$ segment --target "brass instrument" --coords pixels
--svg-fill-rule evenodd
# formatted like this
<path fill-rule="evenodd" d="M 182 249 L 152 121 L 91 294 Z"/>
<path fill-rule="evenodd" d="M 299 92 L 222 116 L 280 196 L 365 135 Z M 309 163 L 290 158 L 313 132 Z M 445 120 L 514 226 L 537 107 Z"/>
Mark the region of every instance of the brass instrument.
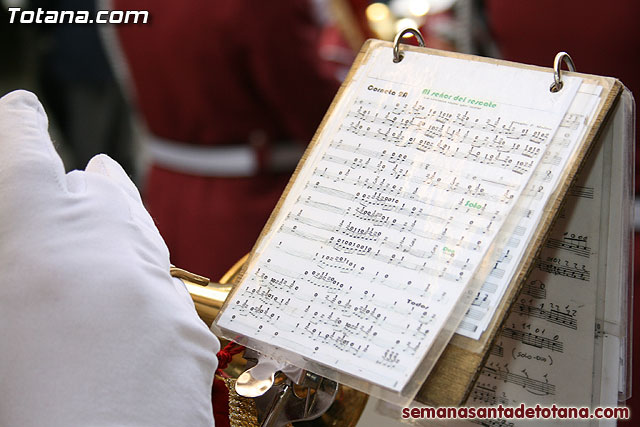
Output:
<path fill-rule="evenodd" d="M 207 278 L 176 267 L 171 267 L 171 275 L 181 279 L 186 285 L 190 293 L 199 316 L 207 325 L 211 325 L 218 314 L 231 290 L 238 281 L 240 272 L 248 258 L 247 254 L 228 270 L 218 283 L 212 282 Z M 365 408 L 369 395 L 343 385 L 339 385 L 336 397 L 330 407 L 322 415 L 312 420 L 294 422 L 293 425 L 314 427 L 337 426 L 351 427 L 355 426 Z M 232 372 L 237 376 L 245 369 L 244 362 L 238 362 L 234 360 L 225 372 Z"/>

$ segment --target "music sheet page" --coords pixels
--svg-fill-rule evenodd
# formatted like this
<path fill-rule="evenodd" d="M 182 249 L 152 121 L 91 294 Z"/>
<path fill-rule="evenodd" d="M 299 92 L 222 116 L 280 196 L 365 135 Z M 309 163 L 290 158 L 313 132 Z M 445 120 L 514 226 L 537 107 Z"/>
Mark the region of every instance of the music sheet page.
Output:
<path fill-rule="evenodd" d="M 446 324 L 475 271 L 487 255 L 496 236 L 540 163 L 548 161 L 546 151 L 581 84 L 581 78 L 567 78 L 561 92 L 550 93 L 551 73 L 407 51 L 402 62 L 393 64 L 391 48 L 375 48 L 356 72 L 319 135 L 268 232 L 260 242 L 240 286 L 216 322 L 227 336 L 249 338 L 249 345 L 263 350 L 276 348 L 391 390 L 402 390 L 444 326 L 456 328 Z M 562 165 L 568 155 L 560 150 L 558 161 Z M 556 313 L 554 307 L 545 306 L 542 313 Z M 549 260 L 550 268 L 565 266 Z M 541 197 L 538 208 L 543 207 L 546 195 Z"/>
<path fill-rule="evenodd" d="M 598 270 L 599 261 L 601 244 L 599 240 L 602 202 L 603 160 L 605 156 L 594 151 L 575 185 L 569 191 L 568 198 L 533 270 L 529 276 L 504 326 L 496 340 L 468 401 L 470 405 L 502 405 L 516 406 L 523 402 L 530 405 L 587 406 L 591 405 L 596 312 L 597 283 L 601 274 Z M 513 420 L 481 420 L 479 424 L 512 426 L 524 422 Z M 569 420 L 555 420 L 557 424 L 568 424 Z M 554 424 L 553 420 L 545 420 L 545 424 Z"/>
<path fill-rule="evenodd" d="M 594 118 L 593 114 L 600 99 L 602 87 L 591 84 L 582 84 L 551 143 L 542 158 L 542 166 L 534 174 L 510 219 L 518 224 L 508 234 L 501 233 L 495 242 L 498 248 L 491 259 L 492 269 L 477 294 L 465 317 L 460 323 L 457 333 L 477 340 L 488 326 L 503 295 L 516 272 L 517 265 L 540 221 L 542 210 L 533 208 L 557 187 L 560 174 L 576 146 L 575 142 L 583 138 L 589 124 Z M 575 277 L 586 275 L 583 271 L 572 269 L 564 269 L 563 274 Z M 556 240 L 552 239 L 546 245 L 560 245 Z M 547 265 L 551 269 L 557 266 Z"/>

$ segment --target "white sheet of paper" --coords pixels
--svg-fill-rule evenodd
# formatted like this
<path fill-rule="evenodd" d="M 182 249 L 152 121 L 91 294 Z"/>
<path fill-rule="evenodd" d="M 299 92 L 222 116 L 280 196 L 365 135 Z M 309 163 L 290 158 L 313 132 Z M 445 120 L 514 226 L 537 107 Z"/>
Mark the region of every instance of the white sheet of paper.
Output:
<path fill-rule="evenodd" d="M 600 98 L 602 87 L 590 84 L 582 84 L 542 161 L 545 166 L 534 174 L 520 203 L 528 208 L 519 210 L 519 217 L 513 235 L 502 235 L 495 241 L 498 248 L 491 262 L 494 266 L 479 291 L 467 314 L 460 324 L 457 333 L 478 340 L 491 321 L 503 295 L 516 272 L 517 265 L 540 221 L 542 214 L 541 210 L 532 209 L 531 205 L 543 200 L 557 188 L 558 178 L 565 167 L 567 160 L 575 151 L 577 142 L 584 136 Z M 576 242 L 566 242 L 553 239 L 546 244 L 553 246 L 572 244 L 577 247 Z M 566 270 L 567 274 L 581 275 L 581 272 Z"/>
<path fill-rule="evenodd" d="M 550 73 L 468 61 L 407 51 L 403 61 L 394 65 L 390 48 L 376 49 L 347 89 L 322 132 L 265 239 L 237 291 L 216 323 L 219 327 L 261 343 L 274 346 L 391 390 L 401 391 L 448 320 L 453 309 L 538 164 L 576 93 L 582 79 L 569 77 L 562 92 L 550 94 Z"/>

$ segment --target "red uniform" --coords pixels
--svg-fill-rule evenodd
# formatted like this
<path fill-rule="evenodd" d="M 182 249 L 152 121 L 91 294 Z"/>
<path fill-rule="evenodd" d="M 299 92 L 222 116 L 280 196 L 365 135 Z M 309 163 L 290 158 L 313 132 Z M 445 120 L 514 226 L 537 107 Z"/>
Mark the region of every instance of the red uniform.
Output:
<path fill-rule="evenodd" d="M 198 7 L 184 7 L 168 1 L 151 0 L 136 2 L 136 10 L 149 10 L 150 23 L 122 25 L 118 28 L 119 38 L 133 79 L 138 104 L 150 132 L 156 137 L 187 146 L 238 147 L 255 146 L 259 158 L 267 156 L 270 148 L 280 141 L 296 141 L 304 146 L 308 143 L 337 90 L 339 82 L 321 72 L 323 68 L 317 56 L 317 45 L 320 33 L 306 2 L 293 0 L 270 2 L 235 0 L 198 3 Z M 172 263 L 217 280 L 235 261 L 250 250 L 282 192 L 292 171 L 278 174 L 270 173 L 263 168 L 251 176 L 225 177 L 212 174 L 183 173 L 153 163 L 146 184 L 143 198 L 170 250 Z M 127 2 L 116 2 L 114 9 L 131 8 Z"/>

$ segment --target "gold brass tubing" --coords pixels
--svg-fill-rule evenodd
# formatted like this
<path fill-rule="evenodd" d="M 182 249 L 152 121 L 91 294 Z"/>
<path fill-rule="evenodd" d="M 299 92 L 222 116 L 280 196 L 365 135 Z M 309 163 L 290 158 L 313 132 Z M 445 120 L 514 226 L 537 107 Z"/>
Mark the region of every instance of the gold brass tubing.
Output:
<path fill-rule="evenodd" d="M 195 274 L 183 269 L 174 266 L 170 266 L 170 272 L 171 276 L 175 277 L 187 282 L 202 286 L 207 286 L 210 282 L 209 278 Z"/>
<path fill-rule="evenodd" d="M 170 272 L 172 276 L 181 279 L 185 284 L 194 302 L 196 310 L 203 321 L 209 325 L 213 322 L 223 305 L 233 286 L 232 284 L 225 284 L 210 282 L 208 278 L 187 271 L 176 267 L 171 267 Z"/>
<path fill-rule="evenodd" d="M 210 282 L 206 287 L 204 287 L 191 283 L 185 281 L 187 288 L 190 293 L 195 305 L 198 314 L 207 325 L 211 325 L 217 316 L 233 286 L 232 284 L 225 285 L 218 283 L 214 283 Z"/>
<path fill-rule="evenodd" d="M 222 277 L 219 282 L 223 284 L 227 284 L 234 281 L 235 277 L 239 272 L 248 259 L 249 255 L 248 253 L 235 263 Z"/>

